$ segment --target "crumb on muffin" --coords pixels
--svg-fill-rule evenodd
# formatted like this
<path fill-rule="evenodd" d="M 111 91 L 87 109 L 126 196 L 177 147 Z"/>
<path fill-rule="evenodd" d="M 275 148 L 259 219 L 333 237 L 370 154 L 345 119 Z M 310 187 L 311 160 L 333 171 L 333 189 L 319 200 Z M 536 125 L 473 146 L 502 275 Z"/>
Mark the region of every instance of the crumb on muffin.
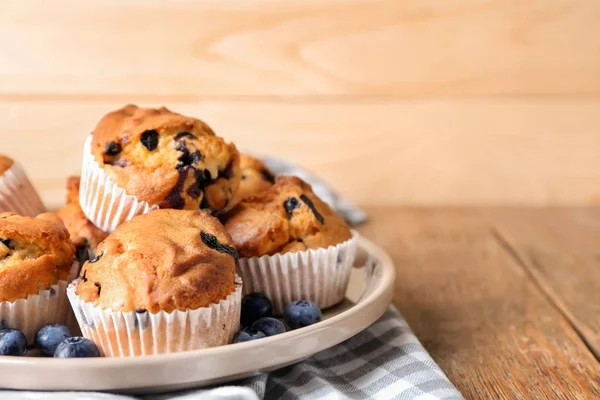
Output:
<path fill-rule="evenodd" d="M 34 218 L 21 216 L 13 213 L 0 213 L 0 301 L 12 301 L 36 294 L 41 290 L 47 289 L 59 280 L 67 280 L 74 260 L 75 249 L 70 241 L 68 232 L 64 225 L 56 215 L 49 213 L 41 214 Z"/>
<path fill-rule="evenodd" d="M 350 239 L 352 235 L 349 227 L 343 219 L 339 216 L 324 202 L 314 194 L 310 185 L 299 178 L 290 176 L 284 176 L 277 179 L 276 183 L 267 190 L 244 200 L 227 214 L 224 224 L 226 229 L 231 236 L 241 257 L 250 257 L 270 254 L 292 252 L 329 247 Z"/>
<path fill-rule="evenodd" d="M 82 300 L 115 311 L 146 310 L 152 312 L 194 309 L 218 303 L 235 291 L 235 275 L 238 256 L 232 240 L 218 220 L 203 211 L 163 209 L 138 216 L 122 224 L 97 247 L 95 258 L 85 263 L 81 271 L 76 293 Z"/>
<path fill-rule="evenodd" d="M 158 205 L 162 208 L 187 209 L 210 209 L 214 211 L 224 210 L 231 206 L 240 182 L 239 154 L 234 145 L 215 135 L 211 128 L 202 121 L 175 113 L 163 107 L 158 109 L 140 108 L 134 105 L 128 105 L 120 109 L 109 113 L 101 119 L 92 134 L 92 152 L 96 160 L 116 184 L 128 193 L 152 205 Z"/>

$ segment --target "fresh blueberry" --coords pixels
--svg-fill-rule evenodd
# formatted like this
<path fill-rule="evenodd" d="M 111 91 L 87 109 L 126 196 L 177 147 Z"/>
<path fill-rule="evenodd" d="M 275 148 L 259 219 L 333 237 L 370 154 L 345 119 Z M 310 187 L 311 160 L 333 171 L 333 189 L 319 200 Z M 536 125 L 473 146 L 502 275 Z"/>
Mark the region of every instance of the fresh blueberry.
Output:
<path fill-rule="evenodd" d="M 272 336 L 283 333 L 286 331 L 284 323 L 277 319 L 269 317 L 265 317 L 258 320 L 253 323 L 252 328 L 256 329 L 262 332 L 267 336 Z"/>
<path fill-rule="evenodd" d="M 297 329 L 311 325 L 321 321 L 322 315 L 320 310 L 313 302 L 302 300 L 289 303 L 284 310 L 283 317 L 288 326 L 293 329 Z"/>
<path fill-rule="evenodd" d="M 253 328 L 247 328 L 241 331 L 240 331 L 234 336 L 233 343 L 239 343 L 265 338 L 266 336 L 265 334 L 257 329 Z"/>
<path fill-rule="evenodd" d="M 20 356 L 24 356 L 27 351 L 27 341 L 25 335 L 20 331 L 16 329 L 9 329 L 0 329 L 0 355 Z"/>
<path fill-rule="evenodd" d="M 272 303 L 266 296 L 260 293 L 250 293 L 242 299 L 241 318 L 241 322 L 242 326 L 247 327 L 251 326 L 257 320 L 264 317 L 272 317 Z"/>
<path fill-rule="evenodd" d="M 66 339 L 71 337 L 72 335 L 70 331 L 66 326 L 58 324 L 51 324 L 43 326 L 37 333 L 35 340 L 35 345 L 40 351 L 43 356 L 53 356 L 58 345 Z"/>
<path fill-rule="evenodd" d="M 70 337 L 61 342 L 57 347 L 53 357 L 58 358 L 76 358 L 99 357 L 99 352 L 95 344 L 91 340 L 81 337 Z"/>

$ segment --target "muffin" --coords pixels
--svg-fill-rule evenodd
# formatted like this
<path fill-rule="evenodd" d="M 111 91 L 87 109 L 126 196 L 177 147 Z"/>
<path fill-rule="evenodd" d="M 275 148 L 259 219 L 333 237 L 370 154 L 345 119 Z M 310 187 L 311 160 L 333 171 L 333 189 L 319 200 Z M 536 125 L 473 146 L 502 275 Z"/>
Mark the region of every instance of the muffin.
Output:
<path fill-rule="evenodd" d="M 108 233 L 104 232 L 95 226 L 92 222 L 88 220 L 79 203 L 79 197 L 80 177 L 74 176 L 68 178 L 67 183 L 67 191 L 66 200 L 67 204 L 56 213 L 63 222 L 69 232 L 71 241 L 75 247 L 78 260 L 82 263 L 93 256 L 95 250 L 99 243 L 107 237 Z"/>
<path fill-rule="evenodd" d="M 0 154 L 0 212 L 13 212 L 20 215 L 33 217 L 46 211 L 41 201 L 39 196 L 20 165 L 7 156 Z"/>
<path fill-rule="evenodd" d="M 69 308 L 66 293 L 68 282 L 76 276 L 78 264 L 74 261 L 75 249 L 69 238 L 69 233 L 56 215 L 47 213 L 41 214 L 34 218 L 21 216 L 13 213 L 0 213 L 0 320 L 4 320 L 7 326 L 23 331 L 30 343 L 34 340 L 37 330 L 47 323 L 65 323 Z"/>
<path fill-rule="evenodd" d="M 94 341 L 105 356 L 131 356 L 166 353 L 212 347 L 229 343 L 239 326 L 241 301 L 241 283 L 236 277 L 237 253 L 230 237 L 216 218 L 203 211 L 164 209 L 138 216 L 122 224 L 97 247 L 97 257 L 84 264 L 79 279 L 68 288 L 69 298 L 84 336 Z"/>
<path fill-rule="evenodd" d="M 297 300 L 311 300 L 322 308 L 333 306 L 344 299 L 353 262 L 355 257 L 358 235 L 349 228 L 345 221 L 313 193 L 311 186 L 297 177 L 284 176 L 277 179 L 276 183 L 267 190 L 244 200 L 230 212 L 224 222 L 224 226 L 232 238 L 240 256 L 239 270 L 244 282 L 244 293 L 261 292 L 271 299 L 276 313 L 280 314 L 287 303 Z"/>
<path fill-rule="evenodd" d="M 239 153 L 233 144 L 229 144 L 219 137 L 202 121 L 172 112 L 165 108 L 153 109 L 128 105 L 120 109 L 109 113 L 103 117 L 85 143 L 80 202 L 82 208 L 88 218 L 103 231 L 111 232 L 121 223 L 137 215 L 159 208 L 184 209 L 188 210 L 205 209 L 217 214 L 230 208 L 237 192 L 240 180 Z"/>
<path fill-rule="evenodd" d="M 275 182 L 275 176 L 262 161 L 258 159 L 245 154 L 240 154 L 240 159 L 241 179 L 238 191 L 233 203 L 238 204 L 241 200 L 264 191 L 271 187 Z"/>

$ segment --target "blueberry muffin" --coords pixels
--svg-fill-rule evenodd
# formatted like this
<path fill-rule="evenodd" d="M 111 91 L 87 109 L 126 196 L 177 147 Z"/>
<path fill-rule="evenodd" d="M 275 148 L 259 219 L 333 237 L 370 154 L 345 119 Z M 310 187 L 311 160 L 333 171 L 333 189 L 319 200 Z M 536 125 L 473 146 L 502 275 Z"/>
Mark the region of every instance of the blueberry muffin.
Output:
<path fill-rule="evenodd" d="M 186 209 L 209 209 L 217 212 L 227 208 L 237 191 L 240 179 L 239 154 L 234 145 L 226 143 L 222 138 L 216 136 L 209 126 L 197 119 L 184 116 L 170 111 L 166 108 L 140 108 L 134 105 L 128 105 L 120 109 L 109 113 L 101 119 L 92 133 L 91 151 L 97 163 L 116 185 L 140 200 L 163 208 Z"/>
<path fill-rule="evenodd" d="M 108 356 L 127 356 L 145 354 L 154 354 L 228 344 L 239 325 L 241 293 L 240 283 L 236 281 L 236 267 L 238 256 L 230 237 L 216 218 L 203 211 L 165 209 L 152 211 L 122 224 L 97 247 L 95 258 L 84 265 L 70 297 L 84 335 L 95 342 Z"/>
<path fill-rule="evenodd" d="M 314 194 L 310 185 L 296 177 L 285 176 L 278 178 L 275 184 L 265 191 L 245 199 L 230 212 L 224 220 L 225 228 L 230 234 L 240 255 L 239 272 L 244 282 L 244 293 L 261 292 L 272 300 L 274 313 L 279 316 L 288 303 L 298 300 L 310 300 L 323 309 L 336 304 L 344 299 L 357 247 L 357 234 L 351 231 L 346 222 L 325 203 Z"/>
<path fill-rule="evenodd" d="M 275 176 L 262 161 L 258 159 L 245 154 L 241 154 L 240 158 L 241 180 L 236 197 L 233 203 L 237 204 L 242 200 L 250 196 L 263 192 L 272 186 L 275 182 Z"/>
<path fill-rule="evenodd" d="M 277 254 L 329 247 L 348 240 L 352 237 L 351 230 L 344 220 L 314 194 L 310 185 L 296 177 L 286 176 L 279 178 L 267 191 L 243 200 L 228 216 L 224 224 L 226 229 L 232 237 L 241 257 L 250 257 Z"/>
<path fill-rule="evenodd" d="M 69 232 L 71 241 L 75 247 L 79 259 L 84 259 L 89 251 L 93 253 L 98 244 L 108 236 L 108 233 L 104 232 L 95 226 L 92 222 L 88 220 L 79 203 L 79 195 L 80 177 L 73 176 L 68 178 L 67 185 L 66 205 L 57 211 L 57 214 L 61 219 Z"/>
<path fill-rule="evenodd" d="M 8 156 L 0 154 L 0 212 L 14 212 L 21 215 L 33 217 L 46 211 L 41 201 L 40 198 L 21 166 Z"/>
<path fill-rule="evenodd" d="M 12 302 L 18 299 L 23 299 L 42 290 L 48 289 L 58 281 L 68 279 L 74 260 L 75 250 L 69 239 L 69 234 L 64 225 L 56 215 L 48 213 L 41 214 L 34 218 L 20 216 L 13 213 L 0 213 L 0 301 L 7 301 Z"/>
<path fill-rule="evenodd" d="M 69 309 L 66 291 L 67 283 L 77 272 L 77 265 L 74 261 L 75 249 L 70 241 L 68 232 L 59 218 L 52 214 L 41 214 L 34 218 L 21 216 L 13 213 L 0 213 L 0 318 L 7 326 L 21 330 L 25 335 L 29 343 L 33 342 L 37 330 L 49 323 L 64 324 L 67 320 Z"/>

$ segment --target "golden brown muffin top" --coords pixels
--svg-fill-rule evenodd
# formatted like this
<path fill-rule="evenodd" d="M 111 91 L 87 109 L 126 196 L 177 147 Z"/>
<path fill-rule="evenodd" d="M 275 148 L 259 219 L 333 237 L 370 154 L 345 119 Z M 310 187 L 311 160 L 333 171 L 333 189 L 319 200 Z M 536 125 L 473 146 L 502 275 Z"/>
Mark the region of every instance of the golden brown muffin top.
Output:
<path fill-rule="evenodd" d="M 80 177 L 76 176 L 68 177 L 67 184 L 67 193 L 66 198 L 67 204 L 62 208 L 57 211 L 57 214 L 62 220 L 70 234 L 70 238 L 75 247 L 79 248 L 88 247 L 92 250 L 96 248 L 98 244 L 109 235 L 98 228 L 90 221 L 86 217 L 79 203 L 79 195 Z"/>
<path fill-rule="evenodd" d="M 275 183 L 275 176 L 262 161 L 258 159 L 245 154 L 240 154 L 241 180 L 237 194 L 233 203 L 236 204 L 248 197 L 265 191 Z"/>
<path fill-rule="evenodd" d="M 225 209 L 229 206 L 237 191 L 240 179 L 239 162 L 239 154 L 235 146 L 216 136 L 204 122 L 172 112 L 164 107 L 156 109 L 128 105 L 120 109 L 109 113 L 101 119 L 92 134 L 92 153 L 99 164 L 115 182 L 129 194 L 152 205 L 158 205 L 162 208 L 189 209 L 205 208 L 217 211 Z"/>
<path fill-rule="evenodd" d="M 122 224 L 96 248 L 96 258 L 84 264 L 76 292 L 82 299 L 108 309 L 125 311 L 144 310 L 152 312 L 195 309 L 217 303 L 235 291 L 234 285 L 237 257 L 233 242 L 219 221 L 206 212 L 163 209 L 138 216 Z"/>
<path fill-rule="evenodd" d="M 25 298 L 31 294 L 36 294 L 39 290 L 47 289 L 58 281 L 67 279 L 73 263 L 75 250 L 69 239 L 69 233 L 61 221 L 55 214 L 47 213 L 41 214 L 34 218 L 20 216 L 13 213 L 0 213 L 0 301 L 13 301 L 20 298 Z"/>
<path fill-rule="evenodd" d="M 14 161 L 9 157 L 5 155 L 1 154 L 0 155 L 0 175 L 4 174 L 14 163 Z"/>
<path fill-rule="evenodd" d="M 293 252 L 311 249 L 325 248 L 336 245 L 351 238 L 351 231 L 345 221 L 313 193 L 311 186 L 297 177 L 284 176 L 278 178 L 275 184 L 266 191 L 244 200 L 229 213 L 225 222 L 225 227 L 231 236 L 241 257 L 261 256 L 267 254 Z"/>

